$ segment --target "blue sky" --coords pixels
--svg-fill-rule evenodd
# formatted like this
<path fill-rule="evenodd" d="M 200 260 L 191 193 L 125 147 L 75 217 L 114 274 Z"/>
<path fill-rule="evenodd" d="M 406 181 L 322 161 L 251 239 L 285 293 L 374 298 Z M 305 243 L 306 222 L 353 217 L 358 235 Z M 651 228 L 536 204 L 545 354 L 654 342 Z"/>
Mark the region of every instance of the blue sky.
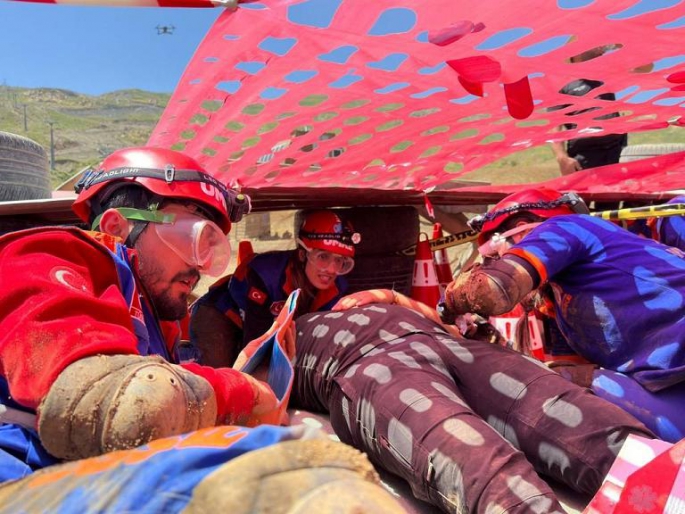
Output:
<path fill-rule="evenodd" d="M 92 7 L 38 4 L 0 0 L 0 84 L 19 87 L 54 87 L 95 95 L 122 89 L 136 88 L 150 91 L 171 93 L 195 50 L 212 24 L 221 13 L 223 9 L 211 9 Z M 176 27 L 172 35 L 157 35 L 157 25 Z"/>

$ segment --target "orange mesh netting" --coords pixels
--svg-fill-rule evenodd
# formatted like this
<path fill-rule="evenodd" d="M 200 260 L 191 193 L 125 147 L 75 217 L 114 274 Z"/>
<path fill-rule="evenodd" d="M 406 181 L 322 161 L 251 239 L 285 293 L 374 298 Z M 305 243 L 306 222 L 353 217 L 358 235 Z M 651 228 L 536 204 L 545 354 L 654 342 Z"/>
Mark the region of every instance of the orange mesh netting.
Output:
<path fill-rule="evenodd" d="M 198 158 L 221 179 L 250 187 L 338 187 L 429 190 L 463 186 L 459 176 L 517 150 L 572 136 L 653 129 L 679 123 L 685 100 L 685 60 L 680 43 L 685 22 L 685 4 L 679 0 L 561 0 L 557 2 L 481 0 L 477 1 L 311 0 L 302 2 L 276 1 L 248 5 L 221 15 L 194 56 L 149 142 L 183 150 Z M 579 77 L 604 82 L 583 98 L 558 93 L 562 86 Z M 601 57 L 571 64 L 569 58 L 604 45 L 615 46 Z M 616 93 L 616 102 L 594 98 L 607 91 Z M 554 128 L 567 122 L 578 127 L 560 134 Z M 605 115 L 619 111 L 621 116 L 604 120 Z"/>
<path fill-rule="evenodd" d="M 508 154 L 553 140 L 612 133 L 641 131 L 683 124 L 681 118 L 685 102 L 685 56 L 682 52 L 685 4 L 682 0 L 515 0 L 307 0 L 303 1 L 267 0 L 261 3 L 248 3 L 222 14 L 195 53 L 149 143 L 182 150 L 202 161 L 219 179 L 248 188 L 352 188 L 417 192 L 450 191 L 464 186 L 463 175 Z M 643 165 L 606 167 L 596 179 L 620 191 L 635 172 L 639 174 L 640 191 L 663 191 L 664 179 L 650 181 L 650 175 L 672 172 L 679 178 L 684 173 L 682 159 L 645 174 Z M 600 81 L 601 85 L 582 98 L 559 93 L 561 88 L 578 77 Z M 591 189 L 597 182 L 575 178 L 566 180 Z M 587 52 L 603 47 L 606 53 L 588 61 Z M 616 102 L 596 98 L 606 92 L 616 93 Z M 572 124 L 564 133 L 556 130 L 561 124 Z M 683 185 L 671 177 L 669 189 Z M 576 55 L 582 62 L 569 62 Z"/>

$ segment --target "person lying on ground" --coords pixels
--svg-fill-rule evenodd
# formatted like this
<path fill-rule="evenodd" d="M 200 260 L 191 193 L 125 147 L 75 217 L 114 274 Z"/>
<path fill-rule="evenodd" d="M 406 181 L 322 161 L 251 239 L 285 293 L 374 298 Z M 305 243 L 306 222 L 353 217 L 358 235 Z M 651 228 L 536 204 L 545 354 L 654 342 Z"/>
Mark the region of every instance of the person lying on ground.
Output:
<path fill-rule="evenodd" d="M 564 513 L 553 491 L 539 475 L 561 482 L 583 495 L 595 494 L 628 434 L 655 437 L 643 424 L 621 409 L 566 380 L 541 363 L 501 346 L 463 337 L 455 328 L 443 326 L 434 310 L 389 290 L 359 292 L 342 299 L 332 311 L 307 314 L 296 319 L 297 355 L 291 405 L 298 408 L 330 414 L 331 424 L 340 440 L 365 452 L 375 465 L 407 480 L 415 496 L 449 512 Z"/>
<path fill-rule="evenodd" d="M 346 276 L 354 267 L 355 245 L 360 242 L 361 236 L 333 210 L 316 210 L 305 214 L 296 236 L 297 249 L 257 254 L 240 264 L 233 275 L 221 279 L 193 304 L 191 310 L 190 333 L 192 346 L 196 349 L 198 362 L 213 366 L 232 365 L 238 354 L 246 344 L 265 333 L 271 326 L 292 290 L 300 289 L 296 315 L 331 308 L 347 290 Z"/>
<path fill-rule="evenodd" d="M 79 194 L 72 209 L 97 232 L 89 232 L 73 227 L 48 227 L 7 234 L 0 239 L 0 274 L 3 286 L 0 290 L 0 481 L 17 478 L 64 459 L 79 459 L 216 424 L 238 423 L 252 416 L 267 415 L 276 409 L 277 400 L 268 385 L 233 369 L 214 369 L 193 364 L 178 365 L 177 321 L 186 315 L 188 298 L 203 272 L 218 277 L 228 264 L 229 250 L 226 233 L 250 208 L 249 198 L 226 188 L 203 170 L 195 160 L 172 150 L 141 147 L 115 151 L 95 169 L 87 172 L 77 186 Z"/>
<path fill-rule="evenodd" d="M 481 231 L 479 243 L 489 246 L 483 253 L 492 257 L 459 276 L 447 287 L 445 301 L 447 313 L 452 316 L 469 312 L 487 316 L 508 312 L 530 292 L 544 287 L 551 292 L 556 324 L 570 348 L 589 362 L 599 367 L 590 374 L 592 388 L 595 393 L 630 412 L 663 439 L 673 442 L 685 438 L 685 418 L 681 414 L 685 404 L 685 318 L 681 315 L 685 301 L 685 259 L 682 251 L 633 234 L 608 221 L 584 214 L 588 209 L 579 197 L 547 189 L 527 189 L 508 196 L 473 225 Z"/>

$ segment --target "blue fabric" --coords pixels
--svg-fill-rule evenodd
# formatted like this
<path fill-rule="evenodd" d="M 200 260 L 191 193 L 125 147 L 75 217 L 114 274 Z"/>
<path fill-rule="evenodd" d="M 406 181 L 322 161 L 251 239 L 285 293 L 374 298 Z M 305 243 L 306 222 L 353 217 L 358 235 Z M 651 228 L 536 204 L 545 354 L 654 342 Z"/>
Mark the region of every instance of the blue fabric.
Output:
<path fill-rule="evenodd" d="M 42 446 L 36 432 L 13 424 L 0 424 L 0 483 L 26 476 L 38 469 L 55 464 L 59 461 L 48 454 Z"/>
<path fill-rule="evenodd" d="M 679 249 L 685 251 L 685 216 L 671 216 L 657 219 L 656 229 L 659 241 L 665 244 Z M 685 196 L 678 196 L 667 202 L 670 204 L 681 203 L 685 203 Z"/>
<path fill-rule="evenodd" d="M 599 396 L 619 406 L 640 420 L 660 438 L 670 442 L 677 442 L 685 437 L 685 417 L 682 413 L 685 408 L 685 382 L 655 393 L 651 393 L 642 387 L 635 381 L 620 373 L 601 369 L 594 372 L 592 390 Z"/>
<path fill-rule="evenodd" d="M 285 270 L 293 251 L 280 251 L 254 255 L 248 265 L 248 269 L 254 270 L 261 279 L 271 303 L 285 300 L 287 296 L 283 289 L 286 276 Z M 228 284 L 227 290 L 223 296 L 219 297 L 218 308 L 224 312 L 232 309 L 243 317 L 246 310 L 249 290 L 251 286 L 247 279 L 248 271 L 241 277 L 234 275 Z"/>
<path fill-rule="evenodd" d="M 279 315 L 277 321 L 279 328 L 264 340 L 240 370 L 244 373 L 253 374 L 263 362 L 268 363 L 267 381 L 279 402 L 286 402 L 289 397 L 294 377 L 294 372 L 292 364 L 282 348 L 282 342 L 279 342 L 279 332 L 280 328 L 291 323 L 294 315 L 300 290 L 296 289 L 289 297 L 283 310 Z"/>
<path fill-rule="evenodd" d="M 682 253 L 652 240 L 641 238 L 607 221 L 587 215 L 557 216 L 543 222 L 510 250 L 524 258 L 547 275 L 555 297 L 556 318 L 560 329 L 572 349 L 587 359 L 605 368 L 623 373 L 653 392 L 685 381 L 685 318 L 682 314 L 685 308 L 685 260 Z"/>
<path fill-rule="evenodd" d="M 194 489 L 208 476 L 230 460 L 247 452 L 266 447 L 282 441 L 298 438 L 302 432 L 299 428 L 263 426 L 254 429 L 234 427 L 215 427 L 175 437 L 158 440 L 136 449 L 111 453 L 95 458 L 70 463 L 51 471 L 28 477 L 9 502 L 0 506 L 1 513 L 36 512 L 82 513 L 87 512 L 110 513 L 134 512 L 139 513 L 179 513 L 192 501 Z"/>
<path fill-rule="evenodd" d="M 20 478 L 38 469 L 59 462 L 45 451 L 36 432 L 14 424 L 0 424 L 0 483 L 8 480 Z M 132 316 L 135 334 L 138 339 L 138 349 L 141 355 L 157 354 L 169 361 L 170 357 L 166 344 L 156 319 L 144 302 L 141 307 L 144 322 Z M 138 292 L 125 245 L 118 244 L 116 253 L 110 252 L 117 270 L 121 292 L 129 306 L 138 301 Z M 11 400 L 11 396 L 6 380 L 0 376 L 0 404 L 27 412 L 35 412 L 17 404 Z"/>
<path fill-rule="evenodd" d="M 249 262 L 244 272 L 234 274 L 229 282 L 219 287 L 212 288 L 196 302 L 196 305 L 206 304 L 213 305 L 220 311 L 224 313 L 231 311 L 244 320 L 244 314 L 247 309 L 248 296 L 251 286 L 248 280 L 248 269 L 253 271 L 260 277 L 266 290 L 269 305 L 279 302 L 284 302 L 288 296 L 284 289 L 286 278 L 286 269 L 293 250 L 269 252 L 255 255 Z M 340 294 L 324 305 L 319 310 L 329 310 L 347 290 L 347 280 L 342 276 L 337 276 L 335 282 L 336 286 Z"/>

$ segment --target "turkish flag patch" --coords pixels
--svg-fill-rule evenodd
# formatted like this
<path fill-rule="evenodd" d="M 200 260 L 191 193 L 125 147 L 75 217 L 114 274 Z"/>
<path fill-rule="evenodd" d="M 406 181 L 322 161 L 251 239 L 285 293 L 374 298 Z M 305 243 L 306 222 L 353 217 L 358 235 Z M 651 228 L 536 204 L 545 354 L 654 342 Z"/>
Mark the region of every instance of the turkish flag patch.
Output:
<path fill-rule="evenodd" d="M 267 294 L 260 290 L 252 286 L 248 293 L 248 299 L 258 304 L 259 305 L 263 305 L 267 297 Z"/>
<path fill-rule="evenodd" d="M 270 308 L 270 311 L 273 316 L 277 316 L 281 311 L 284 307 L 286 302 L 284 301 L 273 302 Z"/>

